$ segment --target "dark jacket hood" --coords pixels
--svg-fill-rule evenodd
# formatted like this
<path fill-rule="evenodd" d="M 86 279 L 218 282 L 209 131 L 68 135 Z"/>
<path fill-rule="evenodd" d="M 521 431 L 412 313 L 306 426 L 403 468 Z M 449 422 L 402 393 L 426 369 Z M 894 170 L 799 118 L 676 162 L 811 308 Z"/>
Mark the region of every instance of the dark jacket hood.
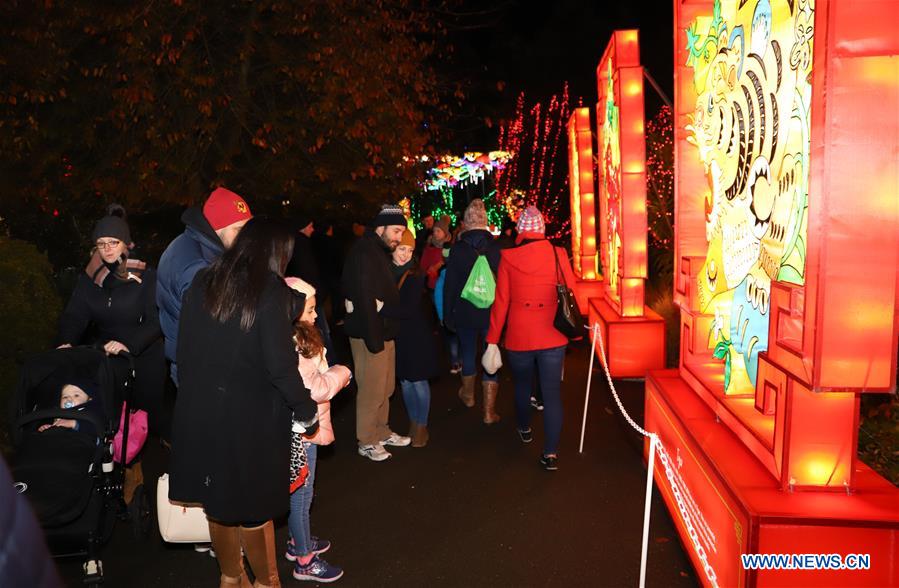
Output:
<path fill-rule="evenodd" d="M 493 240 L 493 236 L 487 229 L 473 229 L 464 232 L 460 235 L 459 239 L 468 243 L 478 250 L 484 250 Z"/>
<path fill-rule="evenodd" d="M 199 207 L 193 206 L 185 210 L 181 217 L 182 223 L 189 229 L 193 229 L 194 232 L 204 237 L 221 248 L 223 247 L 221 240 L 211 226 Z"/>

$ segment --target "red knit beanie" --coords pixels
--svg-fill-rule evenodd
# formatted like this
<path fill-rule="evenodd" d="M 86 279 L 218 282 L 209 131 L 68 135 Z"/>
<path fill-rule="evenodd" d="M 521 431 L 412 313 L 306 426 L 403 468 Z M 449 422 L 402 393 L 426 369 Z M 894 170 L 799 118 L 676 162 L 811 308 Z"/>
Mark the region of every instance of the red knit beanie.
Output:
<path fill-rule="evenodd" d="M 246 201 L 240 196 L 225 188 L 219 187 L 212 192 L 203 206 L 203 214 L 215 232 L 237 222 L 251 219 L 252 215 Z"/>

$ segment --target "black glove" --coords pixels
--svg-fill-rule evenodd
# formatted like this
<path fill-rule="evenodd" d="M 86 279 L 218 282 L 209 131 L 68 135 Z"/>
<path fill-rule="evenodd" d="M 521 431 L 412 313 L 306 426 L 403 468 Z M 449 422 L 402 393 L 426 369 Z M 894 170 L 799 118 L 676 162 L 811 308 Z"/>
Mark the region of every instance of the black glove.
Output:
<path fill-rule="evenodd" d="M 294 421 L 297 423 L 304 429 L 301 434 L 307 437 L 314 436 L 317 431 L 319 427 L 318 414 L 317 416 L 317 412 L 310 420 L 306 421 Z"/>

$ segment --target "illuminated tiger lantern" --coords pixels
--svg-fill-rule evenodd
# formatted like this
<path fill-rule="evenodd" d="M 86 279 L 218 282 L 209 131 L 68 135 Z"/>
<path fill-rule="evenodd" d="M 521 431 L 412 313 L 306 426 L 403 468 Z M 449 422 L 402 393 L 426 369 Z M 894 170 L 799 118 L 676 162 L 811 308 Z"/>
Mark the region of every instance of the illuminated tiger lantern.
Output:
<path fill-rule="evenodd" d="M 811 87 L 810 82 L 814 3 L 803 0 L 792 18 L 790 2 L 775 2 L 774 13 L 769 0 L 745 3 L 733 13 L 722 15 L 720 3 L 716 3 L 713 17 L 697 18 L 687 33 L 689 58 L 697 97 L 687 140 L 695 146 L 710 187 L 705 199 L 705 233 L 709 246 L 706 260 L 696 280 L 701 312 L 717 316 L 709 338 L 714 357 L 725 360 L 725 387 L 727 394 L 750 394 L 754 391 L 759 353 L 767 349 L 771 280 L 802 284 L 805 268 Z"/>
<path fill-rule="evenodd" d="M 895 106 L 899 101 L 899 0 L 674 0 L 674 222 L 675 272 L 673 296 L 679 312 L 679 367 L 646 374 L 644 426 L 672 458 L 666 465 L 655 462 L 654 478 L 703 586 L 899 586 L 899 490 L 858 457 L 861 394 L 895 394 L 899 337 L 899 120 Z M 868 569 L 751 569 L 742 565 L 742 554 L 865 554 L 871 558 Z"/>

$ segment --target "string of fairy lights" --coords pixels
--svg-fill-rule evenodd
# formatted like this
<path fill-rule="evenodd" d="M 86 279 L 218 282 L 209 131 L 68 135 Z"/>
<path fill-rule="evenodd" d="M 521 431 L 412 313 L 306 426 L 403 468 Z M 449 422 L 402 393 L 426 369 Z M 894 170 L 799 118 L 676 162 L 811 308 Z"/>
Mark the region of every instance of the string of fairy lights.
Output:
<path fill-rule="evenodd" d="M 526 206 L 535 205 L 543 212 L 548 237 L 555 239 L 566 238 L 570 235 L 570 210 L 567 161 L 567 122 L 573 110 L 566 83 L 561 93 L 553 96 L 546 102 L 528 103 L 523 92 L 517 97 L 514 116 L 499 127 L 497 152 L 467 152 L 462 155 L 424 156 L 408 159 L 409 163 L 428 165 L 418 193 L 409 198 L 409 208 L 413 225 L 420 227 L 422 218 L 427 214 L 437 218 L 447 214 L 455 225 L 466 203 L 464 189 L 484 183 L 476 196 L 484 200 L 489 223 L 500 228 L 506 219 L 515 221 Z M 652 247 L 668 251 L 673 245 L 673 133 L 671 109 L 664 105 L 646 124 L 647 221 Z"/>

